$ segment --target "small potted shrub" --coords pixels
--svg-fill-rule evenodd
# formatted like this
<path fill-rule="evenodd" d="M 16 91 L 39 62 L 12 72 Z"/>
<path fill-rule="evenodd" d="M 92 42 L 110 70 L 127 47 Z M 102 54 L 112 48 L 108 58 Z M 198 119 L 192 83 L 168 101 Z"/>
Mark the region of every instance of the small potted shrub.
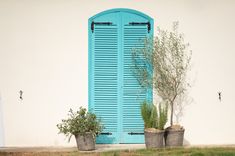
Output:
<path fill-rule="evenodd" d="M 144 121 L 145 128 L 144 132 L 145 136 L 145 140 L 146 148 L 161 148 L 165 145 L 163 143 L 164 137 L 164 127 L 167 121 L 167 106 L 162 107 L 162 104 L 159 104 L 158 110 L 157 107 L 150 103 L 147 103 L 145 100 L 141 106 L 141 114 Z"/>
<path fill-rule="evenodd" d="M 68 119 L 62 119 L 62 122 L 58 124 L 57 123 L 58 130 L 59 128 L 59 133 L 62 133 L 69 137 L 69 142 L 71 138 L 73 136 L 75 137 L 78 149 L 83 151 L 94 150 L 95 148 L 95 141 L 96 135 L 97 135 L 102 131 L 103 127 L 101 124 L 100 120 L 98 120 L 95 114 L 87 111 L 85 108 L 80 107 L 80 110 L 75 112 L 71 109 L 69 110 Z"/>

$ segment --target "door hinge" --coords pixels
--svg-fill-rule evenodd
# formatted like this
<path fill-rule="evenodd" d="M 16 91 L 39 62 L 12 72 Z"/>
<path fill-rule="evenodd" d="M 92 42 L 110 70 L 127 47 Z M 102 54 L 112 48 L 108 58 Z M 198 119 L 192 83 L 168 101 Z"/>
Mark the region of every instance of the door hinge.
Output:
<path fill-rule="evenodd" d="M 130 22 L 129 25 L 147 25 L 148 30 L 148 34 L 149 33 L 151 29 L 151 25 L 150 22 Z"/>
<path fill-rule="evenodd" d="M 103 132 L 105 133 L 100 133 L 100 135 L 112 135 L 112 133 L 110 132 Z"/>
<path fill-rule="evenodd" d="M 91 26 L 92 34 L 94 31 L 94 25 L 112 25 L 112 22 L 96 22 L 92 21 Z"/>
<path fill-rule="evenodd" d="M 144 133 L 138 132 L 130 132 L 127 134 L 132 135 L 144 135 Z"/>

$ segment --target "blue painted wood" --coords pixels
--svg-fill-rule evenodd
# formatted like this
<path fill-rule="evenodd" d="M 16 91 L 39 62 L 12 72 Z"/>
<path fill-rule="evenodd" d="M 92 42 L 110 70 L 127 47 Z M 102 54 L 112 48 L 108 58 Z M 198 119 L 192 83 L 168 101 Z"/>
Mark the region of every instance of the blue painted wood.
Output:
<path fill-rule="evenodd" d="M 97 143 L 143 143 L 144 139 L 143 135 L 131 135 L 128 133 L 143 133 L 144 129 L 143 122 L 140 113 L 140 103 L 144 100 L 152 100 L 152 90 L 146 91 L 141 91 L 141 88 L 131 70 L 131 53 L 132 49 L 137 47 L 141 48 L 144 46 L 142 40 L 147 37 L 151 37 L 153 34 L 153 20 L 148 16 L 135 10 L 125 9 L 113 9 L 111 10 L 105 11 L 94 16 L 89 19 L 89 73 L 89 111 L 95 112 L 99 118 L 100 117 L 103 122 L 105 127 L 104 132 L 107 132 L 112 135 L 100 135 L 97 139 Z M 150 30 L 147 24 L 131 25 L 132 22 L 146 23 L 150 22 L 151 28 Z M 93 21 L 95 23 L 91 31 Z"/>
<path fill-rule="evenodd" d="M 141 102 L 149 98 L 150 102 L 152 97 L 147 95 L 153 93 L 146 91 L 142 89 L 138 82 L 136 78 L 133 74 L 130 67 L 132 66 L 132 52 L 133 48 L 144 48 L 144 42 L 143 42 L 146 37 L 152 37 L 152 31 L 148 32 L 148 25 L 145 24 L 141 25 L 130 25 L 129 23 L 135 22 L 144 23 L 150 22 L 149 19 L 144 18 L 138 15 L 126 12 L 122 12 L 122 26 L 123 34 L 122 32 L 123 58 L 123 92 L 122 99 L 123 97 L 122 108 L 122 114 L 123 120 L 122 129 L 123 135 L 121 143 L 144 143 L 144 135 L 129 135 L 128 133 L 132 132 L 135 133 L 139 133 L 144 132 L 144 124 L 141 116 L 140 107 Z"/>

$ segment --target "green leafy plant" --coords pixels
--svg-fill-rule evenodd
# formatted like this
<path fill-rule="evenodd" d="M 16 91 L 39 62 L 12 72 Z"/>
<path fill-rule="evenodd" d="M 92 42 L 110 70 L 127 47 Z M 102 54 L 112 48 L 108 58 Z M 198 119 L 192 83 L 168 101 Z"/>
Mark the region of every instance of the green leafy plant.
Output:
<path fill-rule="evenodd" d="M 176 118 L 176 122 L 179 122 L 179 116 L 181 118 L 183 109 L 187 101 L 188 89 L 190 86 L 189 80 L 187 78 L 187 74 L 190 67 L 191 57 L 192 53 L 189 49 L 189 44 L 184 42 L 184 35 L 178 32 L 178 22 L 173 22 L 173 31 L 169 31 L 158 28 L 157 35 L 155 38 L 149 38 L 143 41 L 145 46 L 142 48 L 133 48 L 132 59 L 133 64 L 132 66 L 133 72 L 142 88 L 147 89 L 147 88 L 154 89 L 157 95 L 163 102 L 167 103 L 170 107 L 170 123 L 172 127 L 174 121 L 173 116 L 177 117 Z"/>
<path fill-rule="evenodd" d="M 144 101 L 141 106 L 141 114 L 144 121 L 145 128 L 154 128 L 158 129 L 163 130 L 165 125 L 167 121 L 168 106 L 167 105 L 161 106 L 164 104 L 159 104 L 158 108 L 158 110 L 156 106 L 151 103 Z"/>
<path fill-rule="evenodd" d="M 168 116 L 168 105 L 160 103 L 158 107 L 158 111 L 157 109 L 159 115 L 157 117 L 157 127 L 158 129 L 163 130 L 165 126 L 166 122 L 167 124 Z"/>
<path fill-rule="evenodd" d="M 144 101 L 141 106 L 141 114 L 144 121 L 144 124 L 145 128 L 154 128 L 156 125 L 156 113 L 154 105 L 150 104 L 146 101 Z"/>
<path fill-rule="evenodd" d="M 103 129 L 103 127 L 100 120 L 98 119 L 94 113 L 88 112 L 87 111 L 85 108 L 80 107 L 79 111 L 74 112 L 72 109 L 69 110 L 68 117 L 69 115 L 68 119 L 62 119 L 62 122 L 58 124 L 57 123 L 58 130 L 59 128 L 59 133 L 62 133 L 66 135 L 66 137 L 69 137 L 69 141 L 74 134 L 74 136 L 79 135 L 85 135 L 86 132 L 88 132 L 92 133 L 93 137 L 94 137 L 100 133 Z"/>

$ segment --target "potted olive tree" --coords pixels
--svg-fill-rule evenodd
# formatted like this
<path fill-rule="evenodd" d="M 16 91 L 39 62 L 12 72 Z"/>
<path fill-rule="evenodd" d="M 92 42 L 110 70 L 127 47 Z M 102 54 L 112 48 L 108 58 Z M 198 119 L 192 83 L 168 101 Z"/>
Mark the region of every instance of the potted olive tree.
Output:
<path fill-rule="evenodd" d="M 100 120 L 98 120 L 95 114 L 87 111 L 85 108 L 80 107 L 80 110 L 75 112 L 71 109 L 69 110 L 68 119 L 62 119 L 62 122 L 58 124 L 57 123 L 58 130 L 59 128 L 59 133 L 62 133 L 66 135 L 70 142 L 71 137 L 74 136 L 76 140 L 77 146 L 79 150 L 85 150 L 83 151 L 94 150 L 95 148 L 95 141 L 96 135 L 97 135 L 102 131 L 103 127 L 101 124 Z"/>
<path fill-rule="evenodd" d="M 144 121 L 145 131 L 144 129 L 145 138 L 145 142 L 146 148 L 161 148 L 165 145 L 163 143 L 164 137 L 164 127 L 167 121 L 167 105 L 163 106 L 161 105 L 163 104 L 159 104 L 158 108 L 158 110 L 156 106 L 151 103 L 147 103 L 145 100 L 141 106 L 141 114 Z"/>
<path fill-rule="evenodd" d="M 173 22 L 173 31 L 169 31 L 158 28 L 157 36 L 153 39 L 145 39 L 145 47 L 141 49 L 134 49 L 132 54 L 133 68 L 134 73 L 142 87 L 148 88 L 152 86 L 155 92 L 159 99 L 160 99 L 169 105 L 170 113 L 170 127 L 166 128 L 165 138 L 165 142 L 166 146 L 183 146 L 184 129 L 178 122 L 186 102 L 188 90 L 190 86 L 187 78 L 187 74 L 190 68 L 191 57 L 192 53 L 189 49 L 189 44 L 184 42 L 183 34 L 178 33 L 178 22 Z M 144 57 L 144 60 L 139 58 Z M 173 118 L 176 117 L 177 121 Z"/>

